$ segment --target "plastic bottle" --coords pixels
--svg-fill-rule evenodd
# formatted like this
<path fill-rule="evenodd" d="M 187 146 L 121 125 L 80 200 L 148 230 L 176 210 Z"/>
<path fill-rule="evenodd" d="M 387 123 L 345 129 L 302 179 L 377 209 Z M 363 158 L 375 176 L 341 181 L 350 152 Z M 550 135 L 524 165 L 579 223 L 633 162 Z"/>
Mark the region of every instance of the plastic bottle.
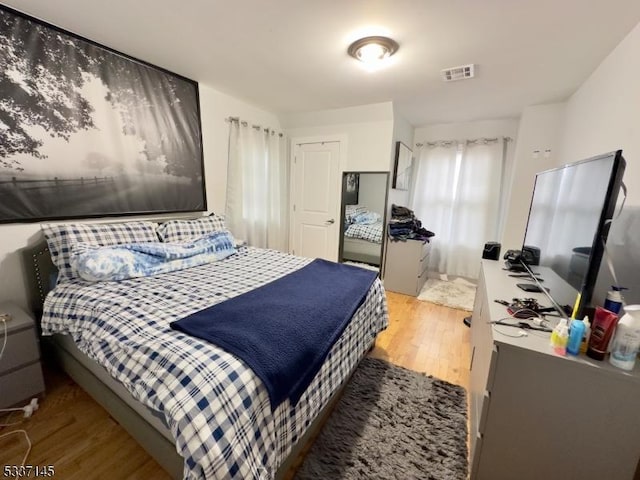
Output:
<path fill-rule="evenodd" d="M 550 343 L 551 347 L 555 347 L 558 341 L 558 335 L 562 322 L 566 322 L 566 320 L 564 319 L 560 319 L 560 320 L 553 329 L 551 333 L 550 339 Z"/>
<path fill-rule="evenodd" d="M 568 340 L 568 332 L 567 319 L 562 318 L 555 327 L 552 332 L 550 340 L 551 345 L 556 353 L 564 356 L 566 353 L 566 348 Z"/>
<path fill-rule="evenodd" d="M 580 351 L 580 348 L 586 328 L 584 321 L 574 319 L 571 323 L 569 333 L 569 337 L 568 342 L 566 348 L 567 353 L 574 355 L 578 355 Z"/>
<path fill-rule="evenodd" d="M 588 316 L 584 316 L 583 322 L 585 326 L 585 330 L 583 336 L 583 337 L 580 348 L 580 353 L 586 353 L 588 346 L 589 339 L 591 332 L 591 326 L 590 321 Z"/>
<path fill-rule="evenodd" d="M 587 356 L 596 360 L 604 360 L 612 336 L 618 321 L 618 315 L 601 307 L 597 306 L 595 310 L 595 316 L 592 323 L 591 334 L 589 338 L 589 345 L 587 351 Z"/>
<path fill-rule="evenodd" d="M 640 346 L 640 305 L 631 305 L 624 308 L 625 314 L 618 323 L 611 349 L 610 363 L 615 366 L 625 370 L 633 370 Z"/>
<path fill-rule="evenodd" d="M 569 335 L 569 329 L 566 325 L 563 326 L 558 334 L 558 344 L 555 348 L 555 353 L 562 356 L 566 356 L 567 351 L 567 347 Z"/>
<path fill-rule="evenodd" d="M 628 288 L 612 285 L 612 289 L 607 294 L 604 304 L 604 308 L 614 313 L 618 314 L 622 306 L 623 302 L 622 293 L 621 295 L 622 290 L 626 290 Z"/>

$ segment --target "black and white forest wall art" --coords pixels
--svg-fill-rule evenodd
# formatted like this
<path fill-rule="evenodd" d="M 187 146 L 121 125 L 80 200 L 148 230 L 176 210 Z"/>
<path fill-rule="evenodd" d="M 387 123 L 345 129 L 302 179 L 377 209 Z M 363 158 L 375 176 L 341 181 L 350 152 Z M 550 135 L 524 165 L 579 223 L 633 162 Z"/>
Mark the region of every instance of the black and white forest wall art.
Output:
<path fill-rule="evenodd" d="M 0 6 L 0 222 L 12 222 L 132 214 L 201 211 L 206 209 L 198 89 L 196 82 L 137 60 L 7 8 Z"/>

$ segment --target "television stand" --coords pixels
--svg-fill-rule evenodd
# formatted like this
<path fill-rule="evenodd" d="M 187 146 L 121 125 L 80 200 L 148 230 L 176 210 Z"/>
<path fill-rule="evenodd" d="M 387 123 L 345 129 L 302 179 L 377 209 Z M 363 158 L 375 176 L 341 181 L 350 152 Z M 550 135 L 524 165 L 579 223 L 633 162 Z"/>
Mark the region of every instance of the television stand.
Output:
<path fill-rule="evenodd" d="M 538 332 L 516 337 L 516 329 L 490 324 L 506 316 L 505 306 L 492 301 L 497 298 L 517 297 L 521 292 L 516 286 L 517 280 L 509 277 L 497 261 L 483 260 L 477 289 L 470 335 L 472 351 L 470 370 L 470 480 L 517 479 L 521 480 L 554 479 L 597 479 L 601 478 L 640 479 L 639 453 L 640 437 L 640 417 L 637 406 L 640 395 L 640 365 L 630 372 L 620 370 L 605 361 L 595 361 L 583 355 L 562 357 L 555 354 L 549 343 L 550 334 Z M 560 291 L 562 279 L 543 267 L 538 268 L 553 290 Z M 541 293 L 533 293 L 539 303 L 546 299 Z M 597 432 L 597 442 L 592 439 Z"/>

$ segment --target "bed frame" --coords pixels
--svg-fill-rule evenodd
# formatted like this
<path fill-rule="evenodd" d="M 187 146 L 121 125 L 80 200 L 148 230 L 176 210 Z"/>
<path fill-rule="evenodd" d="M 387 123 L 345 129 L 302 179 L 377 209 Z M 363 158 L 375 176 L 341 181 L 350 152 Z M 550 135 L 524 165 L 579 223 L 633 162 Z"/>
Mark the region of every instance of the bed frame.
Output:
<path fill-rule="evenodd" d="M 366 263 L 373 265 L 380 266 L 382 259 L 382 243 L 376 243 L 365 240 L 364 239 L 352 238 L 344 236 L 343 245 L 343 251 L 342 256 L 343 260 L 348 260 Z"/>
<path fill-rule="evenodd" d="M 123 386 L 106 374 L 104 379 L 98 377 L 57 342 L 48 337 L 42 337 L 44 351 L 51 355 L 68 375 L 113 417 L 175 480 L 183 478 L 184 459 L 178 454 L 175 444 L 167 439 L 155 426 L 133 409 L 123 398 L 127 396 L 129 401 L 137 402 Z M 36 317 L 39 330 L 44 300 L 49 291 L 50 277 L 56 271 L 51 259 L 46 243 L 43 239 L 35 245 L 27 248 L 23 251 L 28 283 L 28 296 L 31 309 Z M 321 411 L 305 433 L 293 447 L 291 452 L 278 469 L 275 479 L 287 478 L 289 472 L 295 467 L 299 466 L 299 458 L 306 448 L 315 438 L 337 404 L 352 375 L 349 375 Z M 100 365 L 96 364 L 97 368 L 104 369 Z M 150 415 L 155 414 L 149 409 Z"/>

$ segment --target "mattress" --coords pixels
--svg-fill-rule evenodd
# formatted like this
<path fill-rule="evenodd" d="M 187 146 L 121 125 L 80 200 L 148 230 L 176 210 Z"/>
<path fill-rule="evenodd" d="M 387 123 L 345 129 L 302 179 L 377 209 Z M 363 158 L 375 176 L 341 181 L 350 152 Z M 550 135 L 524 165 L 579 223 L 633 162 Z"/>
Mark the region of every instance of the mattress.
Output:
<path fill-rule="evenodd" d="M 79 350 L 69 335 L 53 335 L 51 340 L 56 347 L 62 349 L 101 381 L 114 391 L 113 392 L 164 437 L 173 443 L 173 437 L 162 417 L 155 411 L 151 410 L 136 400 L 127 392 L 126 388 L 112 378 L 103 367 L 94 361 L 90 359 Z"/>
<path fill-rule="evenodd" d="M 350 238 L 366 240 L 373 243 L 380 244 L 382 243 L 383 227 L 382 221 L 370 224 L 363 224 L 355 223 L 348 225 L 345 231 L 345 236 Z"/>
<path fill-rule="evenodd" d="M 42 323 L 43 334 L 63 333 L 70 336 L 80 351 L 101 366 L 168 428 L 179 452 L 185 460 L 184 478 L 270 478 L 334 392 L 355 367 L 377 335 L 388 323 L 386 300 L 379 280 L 375 281 L 364 302 L 330 352 L 324 364 L 295 407 L 286 401 L 272 411 L 266 390 L 257 376 L 239 360 L 216 346 L 170 329 L 169 323 L 206 307 L 249 291 L 306 265 L 310 260 L 292 256 L 269 250 L 242 248 L 234 255 L 222 261 L 152 277 L 114 282 L 92 283 L 73 281 L 58 285 L 46 298 Z"/>

